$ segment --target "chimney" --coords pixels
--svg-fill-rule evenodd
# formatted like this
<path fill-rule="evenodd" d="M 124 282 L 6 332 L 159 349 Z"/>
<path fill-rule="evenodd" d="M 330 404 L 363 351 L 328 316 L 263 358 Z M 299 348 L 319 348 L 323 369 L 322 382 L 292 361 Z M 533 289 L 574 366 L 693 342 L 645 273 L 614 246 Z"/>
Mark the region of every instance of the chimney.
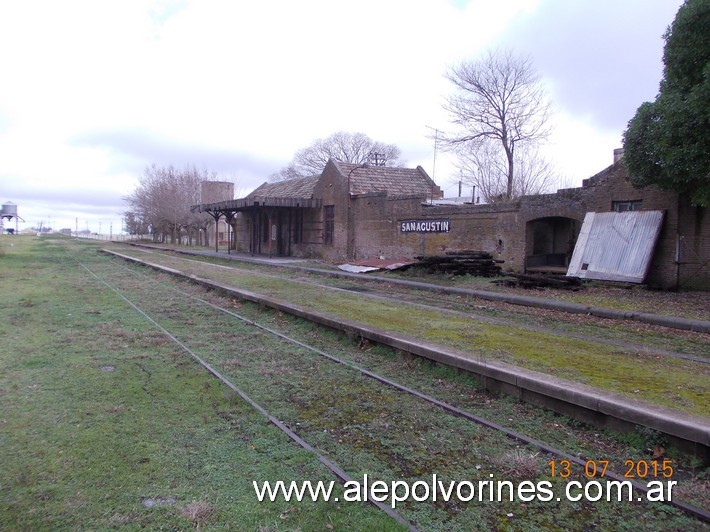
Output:
<path fill-rule="evenodd" d="M 622 148 L 618 148 L 613 150 L 613 163 L 615 164 L 620 161 L 623 157 L 624 153 L 624 149 Z"/>

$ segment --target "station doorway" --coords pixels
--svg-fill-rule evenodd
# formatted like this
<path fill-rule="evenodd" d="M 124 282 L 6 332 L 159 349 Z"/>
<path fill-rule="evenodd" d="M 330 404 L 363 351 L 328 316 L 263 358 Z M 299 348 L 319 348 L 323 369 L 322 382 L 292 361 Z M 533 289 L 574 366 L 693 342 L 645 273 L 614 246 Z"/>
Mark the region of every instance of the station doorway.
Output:
<path fill-rule="evenodd" d="M 545 217 L 529 221 L 526 225 L 526 250 L 525 271 L 532 272 L 566 273 L 581 225 L 579 221 L 572 218 L 562 217 Z"/>

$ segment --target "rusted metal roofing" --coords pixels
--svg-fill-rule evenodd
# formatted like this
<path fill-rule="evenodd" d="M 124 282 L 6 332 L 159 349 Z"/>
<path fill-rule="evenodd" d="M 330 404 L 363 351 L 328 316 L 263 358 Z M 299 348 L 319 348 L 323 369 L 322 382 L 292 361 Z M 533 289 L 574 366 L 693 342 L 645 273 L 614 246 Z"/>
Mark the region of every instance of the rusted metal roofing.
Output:
<path fill-rule="evenodd" d="M 664 213 L 660 211 L 632 211 L 622 212 L 586 213 L 567 272 L 568 276 L 591 279 L 618 281 L 636 283 L 642 283 L 645 279 L 659 234 Z"/>
<path fill-rule="evenodd" d="M 376 192 L 385 192 L 388 196 L 401 197 L 421 197 L 428 198 L 432 197 L 439 198 L 443 195 L 441 190 L 428 175 L 421 166 L 413 169 L 409 168 L 378 166 L 364 166 L 356 164 L 346 163 L 333 160 L 344 177 L 349 177 L 350 185 L 350 193 L 355 194 L 364 194 Z"/>

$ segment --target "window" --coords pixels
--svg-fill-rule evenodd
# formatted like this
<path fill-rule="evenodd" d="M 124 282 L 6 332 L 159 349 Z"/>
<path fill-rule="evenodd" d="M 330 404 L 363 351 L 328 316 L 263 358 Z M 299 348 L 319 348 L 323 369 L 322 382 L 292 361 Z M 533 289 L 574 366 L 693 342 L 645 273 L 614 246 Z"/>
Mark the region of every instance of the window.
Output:
<path fill-rule="evenodd" d="M 334 205 L 324 207 L 325 212 L 324 229 L 324 244 L 332 246 L 333 245 L 334 229 Z"/>
<path fill-rule="evenodd" d="M 617 212 L 637 211 L 641 209 L 642 200 L 628 200 L 626 201 L 612 201 L 612 211 Z"/>

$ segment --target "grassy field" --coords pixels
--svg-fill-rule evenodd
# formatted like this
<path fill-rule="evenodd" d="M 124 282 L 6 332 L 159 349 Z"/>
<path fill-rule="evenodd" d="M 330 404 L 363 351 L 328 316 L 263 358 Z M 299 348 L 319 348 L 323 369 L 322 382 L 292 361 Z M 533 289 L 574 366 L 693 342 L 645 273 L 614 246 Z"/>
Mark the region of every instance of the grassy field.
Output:
<path fill-rule="evenodd" d="M 626 435 L 608 433 L 507 398 L 495 399 L 481 391 L 471 377 L 410 359 L 378 346 L 354 345 L 341 336 L 284 314 L 220 298 L 197 287 L 97 253 L 98 245 L 61 238 L 14 237 L 2 239 L 4 253 L 0 258 L 0 301 L 5 325 L 0 331 L 0 450 L 0 530 L 206 529 L 265 530 L 397 530 L 401 527 L 379 510 L 361 503 L 289 502 L 258 503 L 251 481 L 278 480 L 335 480 L 310 452 L 303 451 L 242 400 L 198 366 L 186 352 L 117 295 L 123 293 L 290 427 L 353 476 L 416 481 L 435 473 L 449 479 L 551 480 L 558 489 L 565 481 L 550 477 L 548 456 L 494 432 L 443 413 L 437 408 L 368 380 L 339 365 L 327 363 L 300 347 L 286 344 L 191 298 L 190 294 L 225 305 L 294 337 L 463 408 L 578 455 L 608 459 L 619 472 L 626 459 L 643 460 L 659 436 L 641 431 Z M 411 501 L 400 505 L 404 516 L 424 530 L 570 530 L 591 526 L 602 529 L 701 530 L 703 524 L 667 506 L 644 503 L 600 504 L 549 502 L 486 504 L 417 504 Z M 677 494 L 697 506 L 708 506 L 707 469 L 669 449 L 680 485 Z M 82 264 L 110 283 L 114 290 L 91 275 Z M 253 288 L 259 279 L 244 275 Z M 283 293 L 298 293 L 290 286 Z"/>
<path fill-rule="evenodd" d="M 328 503 L 259 503 L 253 493 L 252 481 L 287 479 L 332 480 L 332 476 L 311 454 L 300 449 L 250 407 L 227 391 L 110 291 L 93 283 L 75 260 L 96 261 L 95 246 L 81 248 L 77 257 L 51 239 L 1 237 L 5 252 L 0 258 L 0 303 L 4 323 L 0 330 L 0 450 L 0 530 L 78 530 L 123 528 L 183 529 L 200 526 L 234 530 L 319 529 L 397 529 L 392 520 L 370 505 L 350 504 L 338 507 Z"/>
<path fill-rule="evenodd" d="M 607 283 L 600 281 L 584 281 L 585 290 L 573 291 L 550 288 L 526 289 L 510 287 L 503 284 L 493 284 L 491 278 L 463 275 L 430 274 L 416 268 L 400 271 L 387 272 L 385 276 L 410 280 L 420 280 L 425 282 L 444 286 L 491 292 L 513 293 L 541 297 L 591 306 L 596 306 L 626 311 L 632 311 L 703 320 L 707 320 L 710 315 L 707 292 L 695 291 L 672 292 L 649 289 L 645 286 L 626 283 Z M 154 247 L 202 252 L 206 249 L 213 252 L 214 248 L 178 246 L 146 242 Z M 340 271 L 333 265 L 315 261 L 304 261 L 300 263 L 293 262 L 290 264 Z M 224 253 L 225 249 L 220 247 L 220 252 Z M 381 271 L 373 275 L 382 275 Z"/>
<path fill-rule="evenodd" d="M 317 286 L 303 284 L 284 275 L 277 278 L 265 276 L 260 271 L 213 267 L 195 260 L 134 249 L 119 248 L 121 252 L 228 285 L 281 299 L 311 310 L 358 321 L 369 326 L 422 339 L 428 342 L 453 348 L 476 359 L 495 360 L 531 369 L 655 404 L 710 418 L 709 388 L 710 366 L 702 362 L 649 355 L 642 350 L 624 349 L 591 340 L 564 337 L 507 326 L 492 325 L 462 316 L 447 314 L 435 309 L 424 309 L 401 303 L 374 300 L 356 292 L 332 292 Z M 637 340 L 647 345 L 669 347 L 676 337 L 689 347 L 688 351 L 707 357 L 710 347 L 708 335 L 695 334 L 691 341 L 684 332 L 662 331 L 637 334 Z M 608 329 L 619 326 L 622 330 L 616 335 L 623 337 L 633 326 L 618 321 L 603 325 Z"/>

